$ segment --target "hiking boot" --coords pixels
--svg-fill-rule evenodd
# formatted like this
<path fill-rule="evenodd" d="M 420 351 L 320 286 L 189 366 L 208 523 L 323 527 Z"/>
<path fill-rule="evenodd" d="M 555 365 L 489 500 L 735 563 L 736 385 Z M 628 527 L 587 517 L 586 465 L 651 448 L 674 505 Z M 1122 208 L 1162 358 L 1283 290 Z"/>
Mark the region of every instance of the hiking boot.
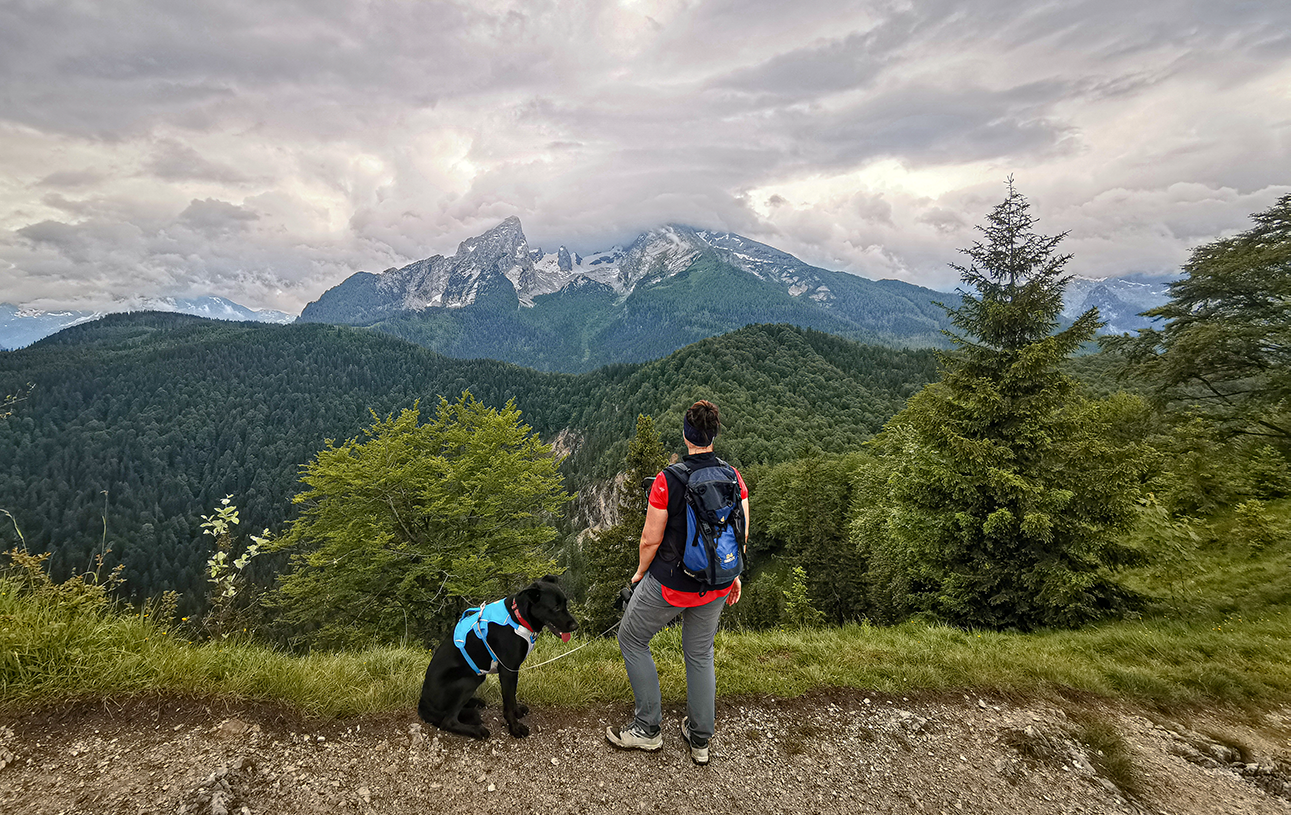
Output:
<path fill-rule="evenodd" d="M 689 730 L 689 721 L 687 716 L 681 720 L 681 733 L 689 748 L 692 761 L 698 765 L 706 765 L 709 761 L 709 745 L 708 740 L 692 737 Z"/>
<path fill-rule="evenodd" d="M 662 735 L 657 728 L 652 736 L 641 724 L 634 722 L 620 731 L 608 726 L 606 730 L 606 738 L 614 746 L 625 749 L 638 749 L 648 751 L 654 751 L 660 749 L 663 743 Z"/>

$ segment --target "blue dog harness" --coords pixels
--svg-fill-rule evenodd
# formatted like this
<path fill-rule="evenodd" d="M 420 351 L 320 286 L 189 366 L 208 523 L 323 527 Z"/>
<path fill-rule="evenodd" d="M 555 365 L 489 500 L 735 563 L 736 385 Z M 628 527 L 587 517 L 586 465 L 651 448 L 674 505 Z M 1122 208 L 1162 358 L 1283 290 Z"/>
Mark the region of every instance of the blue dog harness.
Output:
<path fill-rule="evenodd" d="M 478 675 L 497 672 L 499 661 L 487 639 L 487 623 L 508 627 L 526 643 L 525 658 L 532 648 L 538 633 L 512 617 L 503 598 L 481 607 L 467 609 L 455 627 L 453 638 L 455 644 L 469 667 Z M 472 632 L 476 635 L 490 655 L 491 663 L 487 669 L 481 669 L 470 656 L 466 647 L 468 637 Z M 517 610 L 516 617 L 520 617 Z"/>

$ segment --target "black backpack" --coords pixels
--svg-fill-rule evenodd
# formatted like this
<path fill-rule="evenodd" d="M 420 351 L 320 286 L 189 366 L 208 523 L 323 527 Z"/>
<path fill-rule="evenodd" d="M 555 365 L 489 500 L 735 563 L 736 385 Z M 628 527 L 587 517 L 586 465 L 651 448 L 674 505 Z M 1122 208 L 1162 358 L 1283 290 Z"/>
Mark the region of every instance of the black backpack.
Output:
<path fill-rule="evenodd" d="M 744 546 L 746 522 L 743 510 L 739 480 L 734 468 L 718 458 L 718 465 L 693 469 L 683 461 L 667 467 L 685 487 L 684 496 L 687 518 L 686 534 L 682 542 L 680 564 L 683 572 L 707 588 L 727 585 L 740 575 L 744 567 Z"/>

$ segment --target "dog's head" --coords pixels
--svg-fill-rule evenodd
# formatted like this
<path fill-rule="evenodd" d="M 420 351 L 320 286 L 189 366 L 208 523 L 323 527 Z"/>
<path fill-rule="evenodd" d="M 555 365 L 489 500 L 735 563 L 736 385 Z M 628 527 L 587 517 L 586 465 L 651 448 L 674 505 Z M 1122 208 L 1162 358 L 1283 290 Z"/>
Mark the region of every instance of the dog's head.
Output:
<path fill-rule="evenodd" d="M 555 576 L 548 575 L 530 585 L 515 596 L 517 607 L 523 617 L 538 630 L 547 628 L 561 637 L 562 641 L 569 642 L 570 633 L 578 628 L 577 623 L 568 609 L 566 596 L 557 583 Z"/>

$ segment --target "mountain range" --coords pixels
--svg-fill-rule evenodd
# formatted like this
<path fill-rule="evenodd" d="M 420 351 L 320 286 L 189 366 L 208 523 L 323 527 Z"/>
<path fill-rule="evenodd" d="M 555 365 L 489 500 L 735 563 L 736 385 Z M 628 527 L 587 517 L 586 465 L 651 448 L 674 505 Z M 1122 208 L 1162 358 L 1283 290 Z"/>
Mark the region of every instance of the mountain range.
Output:
<path fill-rule="evenodd" d="M 1154 326 L 1154 320 L 1140 315 L 1145 311 L 1164 304 L 1169 300 L 1169 278 L 1138 276 L 1119 278 L 1095 278 L 1074 276 L 1069 282 L 1064 292 L 1063 318 L 1074 319 L 1090 308 L 1098 308 L 1100 317 L 1106 323 L 1101 332 L 1115 334 L 1125 333 Z"/>
<path fill-rule="evenodd" d="M 949 319 L 937 302 L 953 304 L 956 296 L 894 280 L 875 280 L 812 266 L 785 252 L 737 234 L 672 224 L 643 233 L 631 243 L 582 256 L 561 246 L 555 253 L 529 246 L 519 219 L 511 216 L 481 235 L 462 242 L 452 256 L 438 255 L 379 273 L 357 272 L 304 308 L 299 321 L 368 326 L 457 358 L 488 357 L 542 370 L 581 372 L 606 364 L 655 359 L 698 340 L 757 323 L 783 323 L 824 331 L 857 341 L 903 347 L 945 346 Z M 1098 307 L 1109 333 L 1128 332 L 1151 324 L 1139 314 L 1168 300 L 1167 280 L 1074 277 L 1068 284 L 1062 316 L 1071 320 L 1091 307 Z"/>
<path fill-rule="evenodd" d="M 738 235 L 671 224 L 646 232 L 629 244 L 582 256 L 561 247 L 553 253 L 530 247 L 518 218 L 510 217 L 480 236 L 462 242 L 453 256 L 438 255 L 378 274 L 357 272 L 304 308 L 299 321 L 370 326 L 457 358 L 488 357 L 543 370 L 579 372 L 607 364 L 656 359 L 689 344 L 752 324 L 784 323 L 823 331 L 858 341 L 916 348 L 942 344 L 947 315 L 934 302 L 949 298 L 943 293 L 895 280 L 874 280 L 815 267 L 772 247 Z"/>
<path fill-rule="evenodd" d="M 21 348 L 68 327 L 98 319 L 108 313 L 127 311 L 155 311 L 181 313 L 213 319 L 244 322 L 290 323 L 295 319 L 293 315 L 271 310 L 253 310 L 216 295 L 197 298 L 143 297 L 122 303 L 120 308 L 91 311 L 83 310 L 67 310 L 51 311 L 0 302 L 0 351 Z"/>
<path fill-rule="evenodd" d="M 583 256 L 562 246 L 552 253 L 529 246 L 518 218 L 510 217 L 481 235 L 462 242 L 451 257 L 438 255 L 376 274 L 358 271 L 305 307 L 299 321 L 368 326 L 457 358 L 493 358 L 543 370 L 581 372 L 604 364 L 652 360 L 700 339 L 758 323 L 786 323 L 824 331 L 859 341 L 903 347 L 945 346 L 946 315 L 934 302 L 952 302 L 956 296 L 894 280 L 874 280 L 812 266 L 785 252 L 733 233 L 670 224 L 644 233 L 630 243 Z M 220 320 L 287 323 L 296 318 L 283 312 L 249 309 L 221 296 L 188 299 L 139 297 L 102 311 L 48 311 L 0 302 L 0 350 L 20 348 L 60 330 L 121 310 L 178 312 Z M 1098 307 L 1108 333 L 1123 333 L 1151 325 L 1140 313 L 1168 301 L 1168 279 L 1132 276 L 1127 278 L 1074 277 L 1066 287 L 1062 316 L 1070 321 L 1090 307 Z"/>

